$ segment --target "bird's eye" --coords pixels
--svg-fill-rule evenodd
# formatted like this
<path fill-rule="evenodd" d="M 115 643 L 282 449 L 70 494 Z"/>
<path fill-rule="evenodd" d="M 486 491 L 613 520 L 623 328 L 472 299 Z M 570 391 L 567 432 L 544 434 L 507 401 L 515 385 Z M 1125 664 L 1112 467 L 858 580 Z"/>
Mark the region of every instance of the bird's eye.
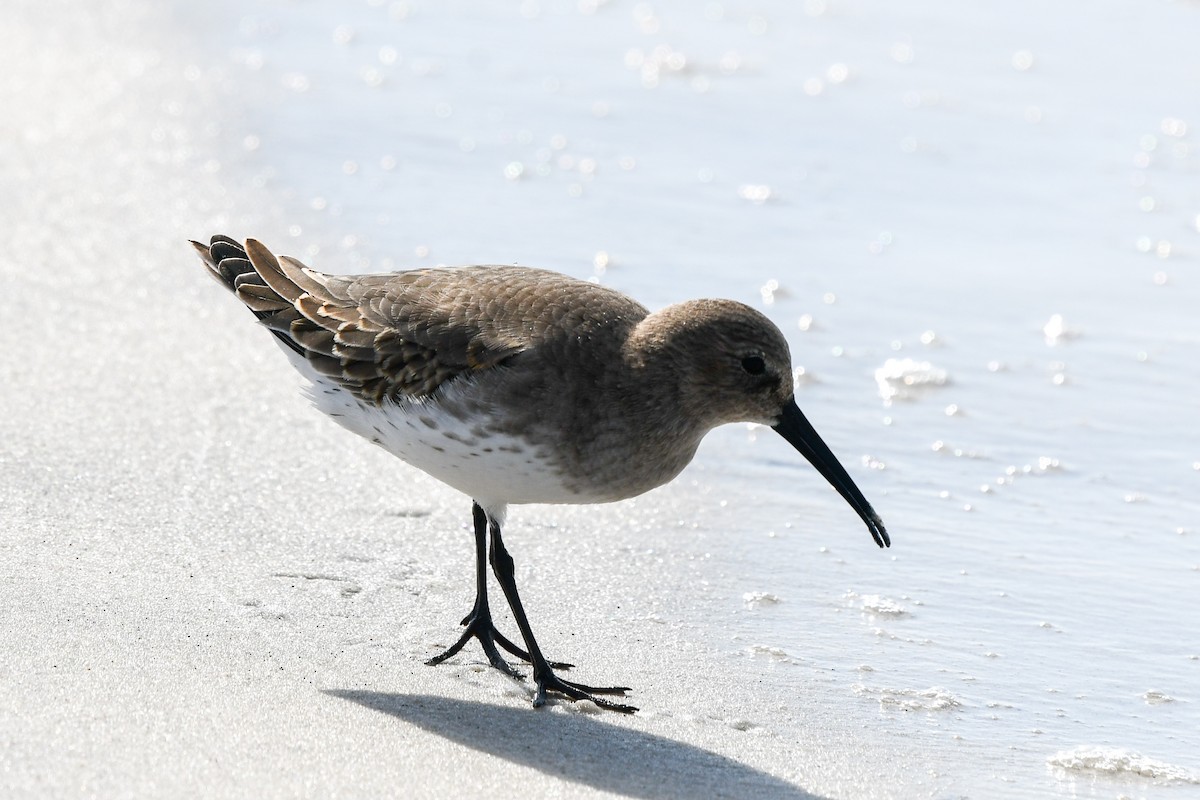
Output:
<path fill-rule="evenodd" d="M 763 358 L 757 355 L 744 357 L 741 361 L 741 365 L 744 371 L 751 375 L 760 375 L 765 372 L 766 366 Z"/>

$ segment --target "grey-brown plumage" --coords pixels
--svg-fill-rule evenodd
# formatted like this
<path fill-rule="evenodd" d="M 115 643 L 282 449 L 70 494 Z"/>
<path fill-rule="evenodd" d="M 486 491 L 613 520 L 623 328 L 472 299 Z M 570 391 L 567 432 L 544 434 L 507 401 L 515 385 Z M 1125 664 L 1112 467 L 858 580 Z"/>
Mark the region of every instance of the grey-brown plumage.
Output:
<path fill-rule="evenodd" d="M 340 423 L 472 497 L 476 502 L 477 601 L 462 638 L 435 662 L 458 651 L 469 637 L 478 637 L 493 664 L 511 674 L 496 645 L 532 662 L 539 706 L 548 690 L 625 711 L 633 709 L 594 696 L 608 691 L 563 681 L 539 652 L 520 605 L 499 531 L 508 504 L 528 502 L 603 502 L 637 495 L 671 480 L 690 461 L 703 435 L 720 424 L 747 420 L 772 426 L 808 458 L 860 514 L 879 546 L 890 544 L 879 518 L 795 405 L 787 340 L 764 315 L 742 304 L 724 300 L 690 300 L 653 313 L 617 291 L 552 272 L 522 267 L 460 267 L 353 276 L 325 275 L 287 257 L 277 257 L 260 243 L 215 236 L 208 246 L 192 242 L 212 274 L 254 312 L 311 382 L 314 402 Z M 490 530 L 493 564 L 529 649 L 523 651 L 495 632 L 486 603 L 485 538 Z"/>
<path fill-rule="evenodd" d="M 245 246 L 217 236 L 209 248 L 193 242 L 213 273 L 290 346 L 306 357 L 319 372 L 335 379 L 351 393 L 373 402 L 430 395 L 448 380 L 496 366 L 517 353 L 535 347 L 554 334 L 595 319 L 595 313 L 579 314 L 579 309 L 603 309 L 610 321 L 622 316 L 641 318 L 646 309 L 613 291 L 586 283 L 587 292 L 579 294 L 579 282 L 555 273 L 516 267 L 470 267 L 453 270 L 437 269 L 343 277 L 319 274 L 288 256 L 277 258 L 260 243 L 250 239 Z"/>

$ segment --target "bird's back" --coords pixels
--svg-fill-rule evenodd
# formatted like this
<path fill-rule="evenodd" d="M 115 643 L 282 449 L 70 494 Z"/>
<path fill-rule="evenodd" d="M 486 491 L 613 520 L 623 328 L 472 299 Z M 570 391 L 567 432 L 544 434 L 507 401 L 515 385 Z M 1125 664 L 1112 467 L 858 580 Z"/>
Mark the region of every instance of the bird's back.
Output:
<path fill-rule="evenodd" d="M 484 373 L 523 353 L 539 351 L 542 358 L 579 358 L 571 350 L 602 328 L 627 330 L 647 315 L 646 308 L 615 290 L 546 270 L 514 266 L 471 266 L 349 276 L 321 274 L 286 256 L 279 258 L 252 239 L 244 245 L 217 235 L 209 246 L 193 242 L 213 275 L 242 300 L 290 351 L 355 395 L 374 402 L 428 397 L 449 381 Z"/>

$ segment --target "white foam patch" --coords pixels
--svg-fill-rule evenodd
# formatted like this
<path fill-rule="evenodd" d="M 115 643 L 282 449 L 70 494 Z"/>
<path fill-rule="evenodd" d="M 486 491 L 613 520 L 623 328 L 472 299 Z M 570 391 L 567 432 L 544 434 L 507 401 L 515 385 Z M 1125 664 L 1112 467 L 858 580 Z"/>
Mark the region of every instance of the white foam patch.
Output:
<path fill-rule="evenodd" d="M 1079 330 L 1068 325 L 1061 314 L 1053 314 L 1043 327 L 1042 331 L 1047 345 L 1053 346 L 1065 341 L 1077 338 L 1080 334 Z"/>
<path fill-rule="evenodd" d="M 753 610 L 764 606 L 775 605 L 781 602 L 781 598 L 771 593 L 758 591 L 759 592 L 748 592 L 743 594 L 742 599 L 747 608 Z"/>
<path fill-rule="evenodd" d="M 889 358 L 874 373 L 881 397 L 887 404 L 897 400 L 915 399 L 930 390 L 946 385 L 950 380 L 946 370 L 936 367 L 928 361 L 920 361 L 910 358 L 897 359 Z"/>
<path fill-rule="evenodd" d="M 1148 690 L 1142 696 L 1143 700 L 1149 705 L 1162 705 L 1176 702 L 1175 698 L 1162 692 L 1154 690 Z"/>
<path fill-rule="evenodd" d="M 888 708 L 906 711 L 940 711 L 957 709 L 963 706 L 963 702 L 943 688 L 933 687 L 923 690 L 890 688 L 884 687 L 870 687 L 860 684 L 851 688 L 857 696 L 876 699 L 882 708 Z"/>
<path fill-rule="evenodd" d="M 1061 751 L 1048 758 L 1047 763 L 1054 767 L 1072 772 L 1135 776 L 1171 783 L 1200 784 L 1200 774 L 1182 767 L 1119 748 L 1083 746 L 1071 750 Z"/>
<path fill-rule="evenodd" d="M 896 601 L 877 594 L 858 595 L 852 592 L 846 595 L 858 604 L 865 613 L 884 616 L 899 617 L 908 615 L 908 610 Z"/>
<path fill-rule="evenodd" d="M 765 657 L 772 661 L 782 663 L 798 663 L 799 659 L 793 656 L 782 648 L 775 646 L 760 644 L 755 644 L 746 648 L 746 652 L 752 656 L 757 657 Z"/>

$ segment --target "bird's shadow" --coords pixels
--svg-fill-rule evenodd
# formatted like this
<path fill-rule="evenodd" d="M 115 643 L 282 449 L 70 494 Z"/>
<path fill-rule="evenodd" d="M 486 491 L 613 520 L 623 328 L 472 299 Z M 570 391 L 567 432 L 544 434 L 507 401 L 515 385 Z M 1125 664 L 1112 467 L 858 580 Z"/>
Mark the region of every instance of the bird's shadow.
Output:
<path fill-rule="evenodd" d="M 400 719 L 456 743 L 576 783 L 634 798 L 780 798 L 784 800 L 821 800 L 818 796 L 735 760 L 688 744 L 603 722 L 593 716 L 555 714 L 434 696 L 385 693 L 361 690 L 328 689 L 325 694 L 347 700 Z"/>

